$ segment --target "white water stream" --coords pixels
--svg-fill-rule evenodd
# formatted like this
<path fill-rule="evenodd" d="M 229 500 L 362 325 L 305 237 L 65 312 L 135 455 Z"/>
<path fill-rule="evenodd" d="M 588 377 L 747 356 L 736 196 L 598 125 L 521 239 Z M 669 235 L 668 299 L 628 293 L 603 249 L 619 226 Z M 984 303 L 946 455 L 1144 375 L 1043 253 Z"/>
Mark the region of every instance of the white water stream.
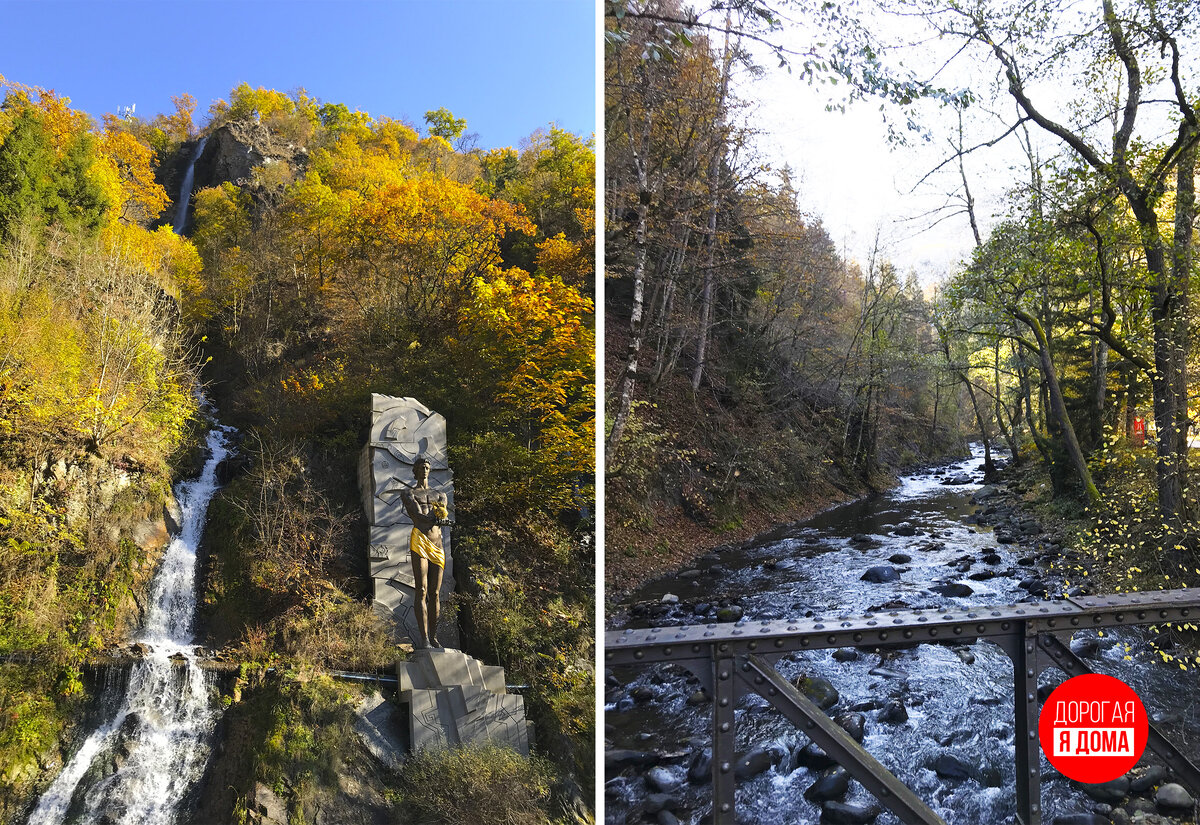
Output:
<path fill-rule="evenodd" d="M 182 512 L 182 528 L 168 547 L 154 581 L 151 604 L 137 640 L 151 649 L 132 669 L 126 694 L 117 714 L 90 735 L 43 796 L 28 821 L 29 825 L 59 825 L 64 822 L 97 823 L 108 825 L 167 825 L 175 821 L 176 807 L 204 769 L 217 716 L 211 705 L 206 679 L 197 662 L 193 647 L 192 625 L 196 603 L 196 555 L 210 501 L 217 488 L 216 467 L 231 452 L 226 442 L 231 428 L 218 426 L 208 433 L 207 444 L 211 454 L 198 478 L 178 484 L 174 490 Z"/>

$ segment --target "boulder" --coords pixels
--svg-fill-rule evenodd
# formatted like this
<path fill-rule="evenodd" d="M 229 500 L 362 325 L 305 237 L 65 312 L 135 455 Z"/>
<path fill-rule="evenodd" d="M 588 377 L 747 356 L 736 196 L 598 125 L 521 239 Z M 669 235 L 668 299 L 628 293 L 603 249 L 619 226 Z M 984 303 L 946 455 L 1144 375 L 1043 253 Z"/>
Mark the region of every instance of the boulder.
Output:
<path fill-rule="evenodd" d="M 1191 796 L 1184 787 L 1176 783 L 1168 783 L 1161 786 L 1155 795 L 1155 804 L 1158 810 L 1163 813 L 1174 813 L 1189 812 L 1194 808 L 1195 802 Z"/>
<path fill-rule="evenodd" d="M 1130 792 L 1139 794 L 1144 793 L 1161 784 L 1167 777 L 1167 770 L 1162 765 L 1153 765 L 1140 769 L 1135 769 L 1130 775 Z"/>
<path fill-rule="evenodd" d="M 837 763 L 815 742 L 811 742 L 802 749 L 796 757 L 797 765 L 819 771 L 830 767 Z"/>
<path fill-rule="evenodd" d="M 805 799 L 818 803 L 839 798 L 845 795 L 849 787 L 850 775 L 843 767 L 836 765 L 824 770 L 817 779 L 803 794 Z"/>
<path fill-rule="evenodd" d="M 855 712 L 847 712 L 834 717 L 834 722 L 844 729 L 855 741 L 861 744 L 864 738 L 866 718 L 863 714 Z"/>
<path fill-rule="evenodd" d="M 916 527 L 909 522 L 903 522 L 895 527 L 893 530 L 893 534 L 900 537 L 911 537 L 917 535 L 919 532 Z"/>
<path fill-rule="evenodd" d="M 848 803 L 831 800 L 823 803 L 820 822 L 829 825 L 867 825 L 875 820 L 881 811 L 878 806 L 871 804 L 865 804 Z"/>
<path fill-rule="evenodd" d="M 890 700 L 880 710 L 877 719 L 883 723 L 896 725 L 903 724 L 908 721 L 908 713 L 902 702 L 895 700 Z"/>
<path fill-rule="evenodd" d="M 972 769 L 970 763 L 954 754 L 945 753 L 938 756 L 933 763 L 932 767 L 938 776 L 945 779 L 960 780 L 969 778 L 972 774 Z"/>
<path fill-rule="evenodd" d="M 792 681 L 795 687 L 815 703 L 823 710 L 827 710 L 838 703 L 840 695 L 830 681 L 822 677 L 802 675 Z"/>
<path fill-rule="evenodd" d="M 885 565 L 869 567 L 861 577 L 861 580 L 873 583 L 886 583 L 900 580 L 900 574 L 895 568 Z"/>
<path fill-rule="evenodd" d="M 691 757 L 687 770 L 688 781 L 694 784 L 702 784 L 711 781 L 712 762 L 710 749 L 706 748 L 696 751 Z"/>
<path fill-rule="evenodd" d="M 644 775 L 646 785 L 654 792 L 670 794 L 678 790 L 683 784 L 681 777 L 671 770 L 662 766 L 657 766 L 648 770 Z"/>
<path fill-rule="evenodd" d="M 979 503 L 987 499 L 998 495 L 1001 491 L 997 486 L 988 484 L 981 487 L 974 493 L 971 500 L 975 503 Z"/>
<path fill-rule="evenodd" d="M 887 559 L 893 564 L 907 564 L 912 561 L 912 557 L 905 553 L 895 553 Z"/>
<path fill-rule="evenodd" d="M 1095 801 L 1114 805 L 1118 804 L 1129 795 L 1130 781 L 1127 776 L 1121 776 L 1114 780 L 1103 783 L 1074 783 L 1076 787 L 1083 791 L 1087 796 Z"/>
<path fill-rule="evenodd" d="M 719 622 L 736 622 L 741 620 L 744 616 L 744 609 L 736 604 L 731 606 L 719 608 L 716 613 L 716 617 Z"/>
<path fill-rule="evenodd" d="M 964 584 L 956 582 L 934 585 L 928 589 L 943 596 L 956 598 L 969 596 L 973 594 L 974 590 L 970 587 Z"/>

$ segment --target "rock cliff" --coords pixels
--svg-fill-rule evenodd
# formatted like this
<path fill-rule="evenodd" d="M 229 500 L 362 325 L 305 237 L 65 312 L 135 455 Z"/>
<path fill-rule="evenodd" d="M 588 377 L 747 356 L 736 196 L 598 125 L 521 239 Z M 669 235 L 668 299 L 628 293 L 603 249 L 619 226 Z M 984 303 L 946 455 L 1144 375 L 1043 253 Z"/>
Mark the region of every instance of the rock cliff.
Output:
<path fill-rule="evenodd" d="M 307 153 L 305 149 L 287 141 L 269 129 L 265 124 L 252 120 L 230 121 L 219 127 L 209 136 L 203 152 L 195 165 L 195 188 L 204 188 L 231 182 L 239 186 L 251 183 L 253 168 L 266 164 L 284 163 L 295 172 L 307 164 Z"/>

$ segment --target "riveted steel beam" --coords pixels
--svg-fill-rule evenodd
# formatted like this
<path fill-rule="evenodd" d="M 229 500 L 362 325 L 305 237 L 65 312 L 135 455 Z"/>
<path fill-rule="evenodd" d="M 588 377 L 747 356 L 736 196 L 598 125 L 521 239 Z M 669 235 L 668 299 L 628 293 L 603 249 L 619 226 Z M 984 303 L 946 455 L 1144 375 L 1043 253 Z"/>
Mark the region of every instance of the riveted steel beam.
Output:
<path fill-rule="evenodd" d="M 714 700 L 712 706 L 712 755 L 713 817 L 714 825 L 734 825 L 736 777 L 735 708 L 739 694 L 740 684 L 736 678 L 733 657 L 724 657 L 713 660 Z"/>
<path fill-rule="evenodd" d="M 739 657 L 738 675 L 746 688 L 760 695 L 821 747 L 906 825 L 945 825 L 945 821 L 933 811 L 911 790 L 809 699 L 798 690 L 760 656 Z"/>
<path fill-rule="evenodd" d="M 1154 725 L 1150 723 L 1147 747 L 1164 761 L 1169 773 L 1189 787 L 1194 794 L 1200 794 L 1200 769 L 1165 737 Z M 1043 634 L 1039 639 L 1039 644 L 1053 662 L 1070 676 L 1095 673 L 1086 663 L 1072 652 L 1060 639 Z"/>
<path fill-rule="evenodd" d="M 909 609 L 865 614 L 754 622 L 720 623 L 606 632 L 605 661 L 609 666 L 636 665 L 704 657 L 712 645 L 725 645 L 725 651 L 734 655 L 777 655 L 800 650 L 884 644 L 928 643 L 966 643 L 982 638 L 1009 636 L 1028 621 L 1036 632 L 1060 632 L 1088 628 L 1184 621 L 1200 614 L 1200 588 L 1112 595 L 965 609 Z"/>
<path fill-rule="evenodd" d="M 605 663 L 612 667 L 672 663 L 694 672 L 713 695 L 713 757 L 714 823 L 721 825 L 734 822 L 734 707 L 744 685 L 760 693 L 806 731 L 823 730 L 821 720 L 833 725 L 818 708 L 815 718 L 792 694 L 800 695 L 768 664 L 784 654 L 804 650 L 903 644 L 969 644 L 983 639 L 999 644 L 1013 661 L 1018 820 L 1025 825 L 1041 825 L 1040 754 L 1037 739 L 1037 675 L 1052 661 L 1071 674 L 1091 671 L 1064 644 L 1075 630 L 1189 620 L 1200 614 L 1200 589 L 1118 594 L 965 609 L 910 609 L 852 615 L 625 630 L 605 633 Z M 1152 727 L 1150 747 L 1170 764 L 1183 782 L 1200 794 L 1200 771 Z M 858 752 L 838 752 L 848 760 L 841 763 L 889 807 L 899 791 L 889 785 L 874 786 L 855 773 L 868 764 Z M 905 822 L 935 823 L 913 806 Z M 735 662 L 743 669 L 741 676 L 734 672 Z"/>

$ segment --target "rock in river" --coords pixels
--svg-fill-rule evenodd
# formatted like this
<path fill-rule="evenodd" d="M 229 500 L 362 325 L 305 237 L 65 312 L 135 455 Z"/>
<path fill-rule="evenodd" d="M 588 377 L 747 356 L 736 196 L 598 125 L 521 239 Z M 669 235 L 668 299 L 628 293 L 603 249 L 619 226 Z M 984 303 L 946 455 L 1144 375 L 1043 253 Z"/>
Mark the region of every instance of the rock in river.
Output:
<path fill-rule="evenodd" d="M 878 721 L 889 724 L 902 724 L 908 721 L 908 717 L 907 710 L 901 702 L 897 700 L 892 700 L 887 702 L 879 712 Z"/>
<path fill-rule="evenodd" d="M 818 676 L 801 675 L 796 678 L 793 683 L 795 687 L 815 703 L 823 710 L 827 710 L 838 702 L 840 698 L 839 693 L 829 680 Z"/>
<path fill-rule="evenodd" d="M 1161 786 L 1155 796 L 1155 803 L 1159 811 L 1165 813 L 1191 811 L 1195 804 L 1193 799 L 1187 791 L 1180 785 L 1176 783 L 1169 783 Z"/>
<path fill-rule="evenodd" d="M 860 579 L 872 583 L 884 583 L 897 581 L 901 578 L 899 572 L 893 567 L 886 565 L 869 567 Z"/>
<path fill-rule="evenodd" d="M 840 798 L 845 795 L 849 787 L 850 775 L 842 766 L 834 766 L 823 771 L 816 781 L 804 792 L 804 797 L 810 801 L 819 802 Z"/>
<path fill-rule="evenodd" d="M 657 766 L 647 771 L 644 778 L 648 787 L 659 793 L 671 794 L 682 786 L 682 779 L 669 769 L 661 766 Z"/>
<path fill-rule="evenodd" d="M 955 582 L 951 583 L 934 585 L 929 588 L 932 591 L 948 597 L 964 597 L 972 595 L 975 591 L 970 587 L 961 583 Z"/>
<path fill-rule="evenodd" d="M 850 803 L 845 803 L 831 800 L 824 803 L 822 807 L 821 822 L 830 825 L 867 825 L 875 820 L 880 812 L 880 808 L 874 805 L 865 805 Z"/>
<path fill-rule="evenodd" d="M 971 768 L 968 762 L 954 754 L 944 753 L 936 758 L 932 767 L 939 777 L 959 780 L 969 778 L 971 774 Z"/>

